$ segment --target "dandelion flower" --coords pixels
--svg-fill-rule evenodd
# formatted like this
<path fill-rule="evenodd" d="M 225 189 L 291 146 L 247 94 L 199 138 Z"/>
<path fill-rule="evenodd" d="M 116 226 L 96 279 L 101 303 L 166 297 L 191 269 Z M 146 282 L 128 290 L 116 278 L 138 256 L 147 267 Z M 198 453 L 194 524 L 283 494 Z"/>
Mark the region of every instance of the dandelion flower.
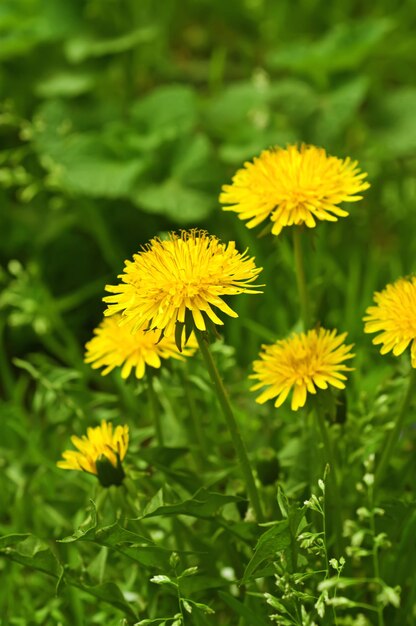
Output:
<path fill-rule="evenodd" d="M 103 486 L 120 485 L 125 475 L 122 464 L 127 451 L 129 440 L 129 430 L 127 425 L 119 425 L 113 430 L 113 424 L 102 421 L 100 426 L 87 428 L 87 435 L 82 437 L 72 436 L 71 441 L 78 451 L 72 450 L 65 451 L 62 456 L 64 460 L 58 461 L 57 466 L 62 469 L 77 470 L 96 475 Z"/>
<path fill-rule="evenodd" d="M 382 344 L 380 351 L 383 355 L 391 351 L 396 356 L 402 354 L 411 342 L 411 366 L 416 369 L 416 277 L 401 278 L 394 283 L 386 286 L 384 290 L 374 293 L 374 300 L 377 305 L 368 307 L 366 311 L 367 315 L 363 318 L 365 323 L 364 332 L 369 333 L 380 333 L 373 340 L 373 344 L 377 345 Z"/>
<path fill-rule="evenodd" d="M 165 335 L 160 339 L 160 332 L 156 330 L 140 330 L 132 335 L 130 324 L 120 325 L 121 315 L 117 314 L 109 318 L 105 318 L 94 331 L 94 337 L 86 345 L 85 363 L 90 363 L 93 369 L 104 367 L 102 375 L 109 374 L 114 368 L 121 367 L 121 378 L 127 378 L 133 370 L 137 379 L 144 378 L 146 365 L 155 368 L 160 368 L 162 359 L 167 359 L 171 358 L 180 359 L 193 354 L 197 345 L 194 335 L 191 336 L 186 347 L 180 353 L 176 345 L 174 336 Z"/>
<path fill-rule="evenodd" d="M 318 220 L 337 221 L 338 217 L 348 216 L 348 212 L 338 206 L 342 202 L 353 202 L 363 199 L 358 194 L 369 187 L 369 183 L 363 180 L 368 174 L 360 172 L 357 161 L 352 161 L 349 157 L 343 160 L 326 154 L 324 149 L 308 145 L 290 145 L 285 149 L 278 147 L 264 151 L 251 162 L 246 162 L 243 168 L 238 170 L 232 180 L 232 185 L 223 185 L 220 197 L 220 203 L 227 205 L 224 209 L 236 212 L 241 220 L 248 220 L 247 227 L 251 229 L 270 217 L 272 225 L 271 233 L 278 236 L 285 226 L 305 224 L 312 229 Z"/>
<path fill-rule="evenodd" d="M 133 333 L 143 328 L 157 329 L 168 335 L 173 335 L 177 324 L 186 324 L 190 316 L 192 322 L 198 330 L 205 331 L 210 323 L 222 325 L 222 320 L 218 317 L 216 309 L 232 317 L 238 317 L 237 313 L 224 301 L 222 297 L 243 293 L 259 293 L 252 284 L 256 279 L 261 270 L 255 266 L 254 259 L 249 257 L 246 252 L 242 254 L 237 251 L 234 242 L 222 243 L 214 236 L 209 235 L 203 231 L 195 229 L 188 231 L 181 231 L 180 235 L 171 232 L 168 241 L 155 238 L 133 257 L 133 261 L 126 261 L 124 271 L 119 277 L 123 281 L 115 286 L 106 285 L 106 290 L 113 294 L 103 299 L 109 305 L 104 315 L 110 315 L 122 312 L 123 318 L 121 323 L 129 323 Z"/>
<path fill-rule="evenodd" d="M 322 328 L 310 330 L 306 333 L 293 334 L 290 338 L 278 341 L 271 345 L 263 345 L 259 360 L 253 363 L 254 374 L 249 377 L 260 381 L 251 388 L 255 390 L 266 387 L 256 401 L 261 404 L 275 397 L 275 407 L 281 406 L 293 389 L 291 408 L 295 411 L 304 406 L 308 393 L 316 395 L 317 389 L 326 389 L 331 385 L 340 389 L 345 388 L 346 376 L 342 373 L 352 370 L 343 363 L 354 356 L 350 351 L 353 345 L 348 346 L 343 343 L 347 334 L 337 335 L 335 330 L 330 331 Z"/>

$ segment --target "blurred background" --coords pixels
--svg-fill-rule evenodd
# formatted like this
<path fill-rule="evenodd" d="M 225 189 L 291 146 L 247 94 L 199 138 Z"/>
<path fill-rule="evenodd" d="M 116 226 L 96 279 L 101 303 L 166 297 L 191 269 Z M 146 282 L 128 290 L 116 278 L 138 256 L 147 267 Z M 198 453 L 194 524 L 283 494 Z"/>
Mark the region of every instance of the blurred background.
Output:
<path fill-rule="evenodd" d="M 153 433 L 142 405 L 141 387 L 123 386 L 118 375 L 102 378 L 83 364 L 83 346 L 102 317 L 104 285 L 114 283 L 124 264 L 149 238 L 174 229 L 200 227 L 251 252 L 264 270 L 261 277 L 266 286 L 263 296 L 243 296 L 235 303 L 240 316 L 223 327 L 226 344 L 217 349 L 217 357 L 237 399 L 237 409 L 253 451 L 257 444 L 289 448 L 286 464 L 301 472 L 303 449 L 297 452 L 300 462 L 292 463 L 295 444 L 291 434 L 299 428 L 290 418 L 286 430 L 279 428 L 291 411 L 256 406 L 246 378 L 262 342 L 282 337 L 299 327 L 299 309 L 294 277 L 290 228 L 277 238 L 250 231 L 231 213 L 222 212 L 218 202 L 220 190 L 244 161 L 277 144 L 311 142 L 342 158 L 357 159 L 372 183 L 361 202 L 349 205 L 350 217 L 309 230 L 304 240 L 308 279 L 316 319 L 324 325 L 348 331 L 357 353 L 350 389 L 358 391 L 359 416 L 351 431 L 364 442 L 374 414 L 387 416 L 392 406 L 373 402 L 378 384 L 392 375 L 394 356 L 381 357 L 363 332 L 361 319 L 375 289 L 416 270 L 416 166 L 415 1 L 403 0 L 393 8 L 389 0 L 366 3 L 355 0 L 162 0 L 0 0 L 0 470 L 0 528 L 2 533 L 32 532 L 48 540 L 70 534 L 84 518 L 92 487 L 83 475 L 60 476 L 55 464 L 73 432 L 82 433 L 95 419 L 128 419 L 136 424 L 134 450 Z M 0 608 L 16 625 L 60 623 L 68 600 L 71 624 L 83 624 L 76 595 L 55 598 L 55 582 L 22 571 L 19 565 L 1 562 Z M 187 438 L 180 377 L 174 367 L 159 382 L 165 422 L 170 428 L 170 445 L 185 445 Z M 204 415 L 214 414 L 217 409 L 201 372 L 199 381 Z M 89 624 L 111 623 L 94 599 L 88 604 Z M 219 424 L 208 424 L 215 445 Z M 61 558 L 71 564 L 75 558 L 70 551 Z M 351 442 L 352 455 L 361 443 Z"/>

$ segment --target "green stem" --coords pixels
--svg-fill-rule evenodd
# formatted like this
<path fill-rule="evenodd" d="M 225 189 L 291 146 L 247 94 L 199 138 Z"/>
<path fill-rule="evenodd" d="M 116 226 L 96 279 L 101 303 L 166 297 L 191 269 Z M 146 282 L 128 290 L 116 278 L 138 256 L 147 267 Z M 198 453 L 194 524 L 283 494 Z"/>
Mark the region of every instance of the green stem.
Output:
<path fill-rule="evenodd" d="M 341 501 L 334 453 L 328 430 L 327 424 L 324 415 L 320 406 L 316 404 L 316 410 L 315 412 L 324 447 L 326 461 L 329 465 L 330 470 L 329 473 L 330 485 L 332 493 L 334 516 L 337 554 L 338 558 L 342 553 L 342 524 Z"/>
<path fill-rule="evenodd" d="M 147 373 L 148 389 L 148 395 L 150 412 L 155 428 L 159 447 L 164 445 L 164 440 L 160 417 L 160 411 L 158 405 L 156 394 L 154 389 L 153 378 L 153 372 L 149 366 Z"/>
<path fill-rule="evenodd" d="M 393 452 L 398 440 L 403 427 L 404 420 L 405 420 L 412 396 L 413 386 L 416 380 L 416 369 L 412 369 L 409 377 L 407 389 L 398 415 L 393 429 L 387 437 L 383 449 L 380 460 L 375 473 L 374 485 L 376 489 L 383 477 L 384 473 L 388 466 Z"/>
<path fill-rule="evenodd" d="M 6 334 L 7 322 L 6 318 L 0 318 L 0 379 L 3 385 L 5 397 L 9 399 L 13 398 L 14 386 L 14 380 L 6 349 Z"/>
<path fill-rule="evenodd" d="M 306 332 L 310 327 L 310 310 L 308 293 L 305 275 L 302 247 L 300 227 L 295 226 L 293 230 L 293 241 L 294 255 L 296 279 L 300 303 L 302 320 L 304 329 Z"/>
<path fill-rule="evenodd" d="M 182 374 L 182 379 L 185 395 L 193 428 L 195 438 L 198 443 L 199 453 L 195 455 L 195 459 L 198 466 L 200 468 L 204 465 L 208 455 L 208 446 L 205 437 L 204 431 L 201 422 L 197 413 L 194 397 L 189 382 L 188 377 L 189 367 L 187 371 Z"/>
<path fill-rule="evenodd" d="M 377 581 L 380 581 L 380 570 L 378 552 L 378 546 L 376 542 L 376 535 L 375 512 L 374 490 L 373 485 L 369 485 L 368 490 L 369 503 L 370 515 L 370 525 L 372 536 L 372 554 L 374 577 Z M 377 598 L 375 604 L 377 608 L 378 626 L 384 626 L 383 605 L 377 602 Z"/>
<path fill-rule="evenodd" d="M 232 440 L 241 468 L 245 481 L 248 494 L 258 522 L 262 522 L 264 518 L 259 496 L 245 445 L 241 436 L 237 422 L 234 415 L 228 395 L 210 351 L 207 335 L 196 329 L 196 335 L 201 353 L 206 365 L 213 384 L 215 388 L 220 405 L 231 436 Z"/>

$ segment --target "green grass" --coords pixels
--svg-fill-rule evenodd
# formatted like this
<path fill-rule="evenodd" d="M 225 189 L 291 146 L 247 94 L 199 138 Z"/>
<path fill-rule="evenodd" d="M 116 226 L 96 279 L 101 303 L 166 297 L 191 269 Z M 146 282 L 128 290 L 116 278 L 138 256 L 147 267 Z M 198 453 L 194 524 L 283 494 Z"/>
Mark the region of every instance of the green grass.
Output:
<path fill-rule="evenodd" d="M 383 442 L 403 399 L 409 367 L 407 357 L 381 356 L 363 331 L 362 318 L 375 290 L 416 270 L 415 164 L 414 3 L 406 0 L 395 11 L 383 0 L 367 5 L 350 0 L 308 1 L 128 0 L 1 0 L 0 5 L 0 136 L 0 389 L 0 578 L 0 626 L 120 624 L 173 623 L 200 626 L 264 626 L 276 614 L 278 624 L 412 626 L 416 616 L 414 458 L 414 400 L 388 471 L 376 493 L 362 478 L 371 472 L 371 453 L 379 457 Z M 157 447 L 145 382 L 123 382 L 117 372 L 104 378 L 83 363 L 83 346 L 102 317 L 104 284 L 113 284 L 127 259 L 154 235 L 197 225 L 255 255 L 265 293 L 237 298 L 238 319 L 228 319 L 214 353 L 228 388 L 259 484 L 269 526 L 258 526 L 247 514 L 247 496 L 234 453 L 200 356 L 187 363 L 168 363 L 154 380 L 166 446 Z M 306 277 L 315 321 L 348 332 L 356 353 L 353 372 L 329 427 L 338 463 L 344 517 L 350 534 L 344 540 L 345 566 L 329 564 L 335 553 L 330 477 L 325 503 L 310 498 L 323 496 L 317 480 L 324 478 L 323 452 L 313 415 L 256 404 L 247 378 L 261 345 L 301 328 L 291 232 L 261 237 L 219 206 L 218 193 L 242 164 L 268 146 L 305 141 L 324 147 L 330 154 L 357 159 L 372 185 L 361 202 L 350 205 L 350 217 L 305 232 Z M 130 425 L 131 443 L 127 458 L 129 480 L 126 489 L 101 491 L 94 477 L 60 470 L 55 466 L 73 433 L 80 435 L 103 419 Z M 202 423 L 206 454 L 200 453 L 192 411 Z M 319 614 L 326 592 L 345 604 Z"/>

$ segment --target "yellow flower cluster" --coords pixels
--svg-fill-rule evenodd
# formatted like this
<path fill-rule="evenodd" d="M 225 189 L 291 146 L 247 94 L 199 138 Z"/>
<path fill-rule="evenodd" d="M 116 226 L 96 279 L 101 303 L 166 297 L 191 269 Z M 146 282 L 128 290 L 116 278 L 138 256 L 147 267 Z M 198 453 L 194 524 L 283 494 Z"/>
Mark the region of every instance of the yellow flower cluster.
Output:
<path fill-rule="evenodd" d="M 117 285 L 107 285 L 105 317 L 86 346 L 86 361 L 94 368 L 103 368 L 104 375 L 116 368 L 121 368 L 121 376 L 126 379 L 133 370 L 136 378 L 143 378 L 147 366 L 159 368 L 163 359 L 181 359 L 194 353 L 197 343 L 193 332 L 207 331 L 213 324 L 222 325 L 221 313 L 233 317 L 238 316 L 226 301 L 227 297 L 243 293 L 261 293 L 255 283 L 261 270 L 247 253 L 238 253 L 234 242 L 223 243 L 203 230 L 194 229 L 170 234 L 166 241 L 155 237 L 127 262 Z M 263 152 L 236 172 L 231 185 L 224 185 L 220 198 L 225 210 L 235 211 L 252 228 L 269 218 L 272 234 L 279 235 L 284 227 L 303 224 L 312 229 L 319 220 L 334 221 L 349 214 L 338 204 L 361 200 L 360 193 L 369 187 L 356 161 L 328 156 L 324 149 L 306 145 L 291 145 L 284 149 L 277 147 Z M 274 405 L 279 408 L 291 394 L 291 409 L 296 411 L 305 405 L 308 393 L 314 395 L 330 386 L 340 389 L 345 387 L 346 373 L 352 369 L 344 363 L 353 358 L 352 345 L 345 345 L 346 334 L 322 328 L 315 328 L 263 346 L 250 378 L 256 381 L 251 390 L 261 392 L 257 399 L 260 404 L 274 398 Z M 368 308 L 364 320 L 366 333 L 379 333 L 372 343 L 382 346 L 381 353 L 402 354 L 411 343 L 412 366 L 416 368 L 416 277 L 401 279 L 374 295 L 375 305 Z M 128 426 L 113 426 L 103 421 L 100 427 L 87 429 L 87 436 L 71 438 L 77 450 L 66 451 L 58 464 L 60 468 L 79 470 L 97 475 L 103 485 L 120 484 L 125 476 L 121 465 L 128 447 Z M 188 341 L 182 349 L 183 330 Z"/>

